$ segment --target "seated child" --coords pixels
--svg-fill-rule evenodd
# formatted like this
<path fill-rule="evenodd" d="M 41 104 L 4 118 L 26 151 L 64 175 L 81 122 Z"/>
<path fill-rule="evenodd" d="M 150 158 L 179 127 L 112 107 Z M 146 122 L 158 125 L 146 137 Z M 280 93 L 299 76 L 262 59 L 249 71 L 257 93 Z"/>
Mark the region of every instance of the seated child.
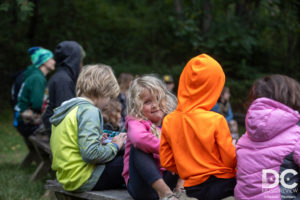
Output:
<path fill-rule="evenodd" d="M 212 110 L 221 114 L 226 118 L 233 140 L 237 141 L 237 140 L 239 137 L 238 130 L 238 126 L 237 121 L 233 119 L 234 116 L 232 110 L 230 102 L 230 88 L 225 86 L 223 89 L 220 97 L 215 105 L 212 109 Z M 234 143 L 235 145 L 235 142 Z"/>
<path fill-rule="evenodd" d="M 170 92 L 174 93 L 174 91 L 173 91 L 175 87 L 175 84 L 172 76 L 170 75 L 165 75 L 163 76 L 163 80 L 165 83 L 167 88 Z"/>
<path fill-rule="evenodd" d="M 133 81 L 134 77 L 132 74 L 128 73 L 121 73 L 118 78 L 118 83 L 120 87 L 120 93 L 117 99 L 122 105 L 122 109 L 121 114 L 122 118 L 121 122 L 121 126 L 124 126 L 125 122 L 126 114 L 127 116 L 126 109 L 126 101 L 128 90 L 132 81 Z"/>
<path fill-rule="evenodd" d="M 102 112 L 104 124 L 103 127 L 104 130 L 119 131 L 121 131 L 122 128 L 120 127 L 121 115 L 122 106 L 120 102 L 116 100 L 112 100 L 103 108 Z"/>
<path fill-rule="evenodd" d="M 184 187 L 188 196 L 200 199 L 208 199 L 215 200 L 224 198 L 233 195 L 235 183 L 236 154 L 226 119 L 218 113 L 210 111 L 217 101 L 222 91 L 225 80 L 225 75 L 219 63 L 209 56 L 204 53 L 193 58 L 187 63 L 180 76 L 178 92 L 178 105 L 175 111 L 166 116 L 163 122 L 160 148 L 159 150 L 161 165 L 168 170 L 177 174 L 184 180 Z"/>
<path fill-rule="evenodd" d="M 237 146 L 237 184 L 235 188 L 235 200 L 245 199 L 249 200 L 280 199 L 299 199 L 300 194 L 299 187 L 300 181 L 299 177 L 300 157 L 300 98 L 300 83 L 289 77 L 282 75 L 266 76 L 254 82 L 249 94 L 248 101 L 249 108 L 246 117 L 246 132 L 239 140 Z"/>
<path fill-rule="evenodd" d="M 172 111 L 176 106 L 176 97 L 169 92 L 163 82 L 157 77 L 150 75 L 146 75 L 141 77 L 136 78 L 131 85 L 128 92 L 128 99 L 127 103 L 128 115 L 126 118 L 126 125 L 128 137 L 126 143 L 124 159 L 124 166 L 123 173 L 129 194 L 135 199 L 152 200 L 160 198 L 161 199 L 177 199 L 170 189 L 175 187 L 178 177 L 162 169 L 159 160 L 159 148 L 161 131 L 160 127 L 164 116 Z"/>
<path fill-rule="evenodd" d="M 103 108 L 102 112 L 104 124 L 103 127 L 103 131 L 106 135 L 105 138 L 107 135 L 107 139 L 104 140 L 105 143 L 110 142 L 112 138 L 113 137 L 121 133 L 122 132 L 126 132 L 125 127 L 121 127 L 121 112 L 122 106 L 120 102 L 116 100 L 112 100 Z"/>
<path fill-rule="evenodd" d="M 54 110 L 54 114 L 50 119 L 52 126 L 52 133 L 50 143 L 53 159 L 52 164 L 52 168 L 56 173 L 56 177 L 66 191 L 80 191 L 109 189 L 122 187 L 124 181 L 121 175 L 123 167 L 123 156 L 117 153 L 123 146 L 126 139 L 126 134 L 122 133 L 113 138 L 111 142 L 105 145 L 102 143 L 104 139 L 102 130 L 103 122 L 100 110 L 109 102 L 110 98 L 115 98 L 119 92 L 119 87 L 112 71 L 109 66 L 99 64 L 86 66 L 82 70 L 77 80 L 76 89 L 77 97 L 64 102 L 61 106 Z"/>

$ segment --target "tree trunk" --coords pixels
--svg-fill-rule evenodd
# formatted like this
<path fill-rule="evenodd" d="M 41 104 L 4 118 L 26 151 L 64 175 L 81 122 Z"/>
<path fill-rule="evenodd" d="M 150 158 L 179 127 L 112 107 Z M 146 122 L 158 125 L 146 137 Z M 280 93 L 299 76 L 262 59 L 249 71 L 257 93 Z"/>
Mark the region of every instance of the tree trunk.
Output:
<path fill-rule="evenodd" d="M 31 45 L 34 41 L 35 37 L 35 33 L 37 24 L 38 14 L 38 0 L 30 0 L 34 5 L 33 15 L 32 16 L 30 20 L 30 23 L 28 31 L 28 40 L 29 38 Z"/>
<path fill-rule="evenodd" d="M 175 12 L 178 18 L 181 19 L 182 19 L 182 9 L 181 0 L 174 0 Z"/>
<path fill-rule="evenodd" d="M 203 26 L 202 28 L 204 33 L 205 33 L 209 30 L 211 23 L 212 19 L 211 10 L 211 4 L 210 0 L 206 0 L 204 1 L 203 10 Z"/>

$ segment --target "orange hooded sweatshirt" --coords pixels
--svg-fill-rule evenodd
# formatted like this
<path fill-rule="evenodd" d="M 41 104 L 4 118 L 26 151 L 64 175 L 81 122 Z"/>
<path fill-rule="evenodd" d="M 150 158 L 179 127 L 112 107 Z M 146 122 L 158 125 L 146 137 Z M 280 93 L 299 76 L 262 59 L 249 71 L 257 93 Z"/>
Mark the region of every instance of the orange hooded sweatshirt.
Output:
<path fill-rule="evenodd" d="M 183 186 L 189 187 L 201 184 L 208 179 L 211 174 L 219 178 L 231 178 L 235 177 L 236 159 L 235 148 L 232 143 L 231 135 L 225 118 L 221 115 L 215 112 L 210 111 L 216 103 L 220 95 L 224 85 L 225 77 L 223 70 L 219 63 L 209 56 L 205 54 L 201 54 L 191 59 L 186 65 L 181 74 L 178 89 L 178 105 L 175 111 L 166 116 L 163 121 L 160 148 L 159 152 L 160 156 L 161 165 L 170 171 L 178 174 L 185 181 Z"/>

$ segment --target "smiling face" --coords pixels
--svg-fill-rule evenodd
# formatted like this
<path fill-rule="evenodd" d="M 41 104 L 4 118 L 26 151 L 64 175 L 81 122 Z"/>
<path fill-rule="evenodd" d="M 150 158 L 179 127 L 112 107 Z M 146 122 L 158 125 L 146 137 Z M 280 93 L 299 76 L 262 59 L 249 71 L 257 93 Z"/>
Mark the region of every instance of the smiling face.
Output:
<path fill-rule="evenodd" d="M 147 118 L 153 123 L 157 125 L 161 125 L 162 119 L 164 115 L 159 105 L 159 103 L 157 99 L 157 95 L 153 94 L 151 94 L 150 90 L 146 89 L 141 96 L 141 98 L 143 105 L 142 110 L 142 114 Z"/>

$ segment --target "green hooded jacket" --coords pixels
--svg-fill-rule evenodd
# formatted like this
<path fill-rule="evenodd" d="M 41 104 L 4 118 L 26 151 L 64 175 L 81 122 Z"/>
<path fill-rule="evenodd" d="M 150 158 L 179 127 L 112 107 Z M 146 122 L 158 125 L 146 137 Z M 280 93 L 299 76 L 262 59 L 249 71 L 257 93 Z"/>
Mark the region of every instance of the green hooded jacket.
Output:
<path fill-rule="evenodd" d="M 99 179 L 105 167 L 105 163 L 106 163 L 114 159 L 118 151 L 116 147 L 112 142 L 102 146 L 102 139 L 103 129 L 102 131 L 103 121 L 101 111 L 85 98 L 77 97 L 64 102 L 61 106 L 54 110 L 54 114 L 50 119 L 52 126 L 52 131 L 50 143 L 53 159 L 52 164 L 52 168 L 56 173 L 57 180 L 62 184 L 64 189 L 68 191 L 80 191 L 91 190 L 95 185 Z"/>
<path fill-rule="evenodd" d="M 44 93 L 48 91 L 46 91 L 47 82 L 45 77 L 41 70 L 37 68 L 29 67 L 24 73 L 24 81 L 19 92 L 18 101 L 17 105 L 16 106 L 16 111 L 17 111 L 21 113 L 24 111 L 29 108 L 38 113 L 41 113 L 42 104 L 43 104 Z M 17 120 L 21 120 L 21 116 L 20 118 Z"/>

